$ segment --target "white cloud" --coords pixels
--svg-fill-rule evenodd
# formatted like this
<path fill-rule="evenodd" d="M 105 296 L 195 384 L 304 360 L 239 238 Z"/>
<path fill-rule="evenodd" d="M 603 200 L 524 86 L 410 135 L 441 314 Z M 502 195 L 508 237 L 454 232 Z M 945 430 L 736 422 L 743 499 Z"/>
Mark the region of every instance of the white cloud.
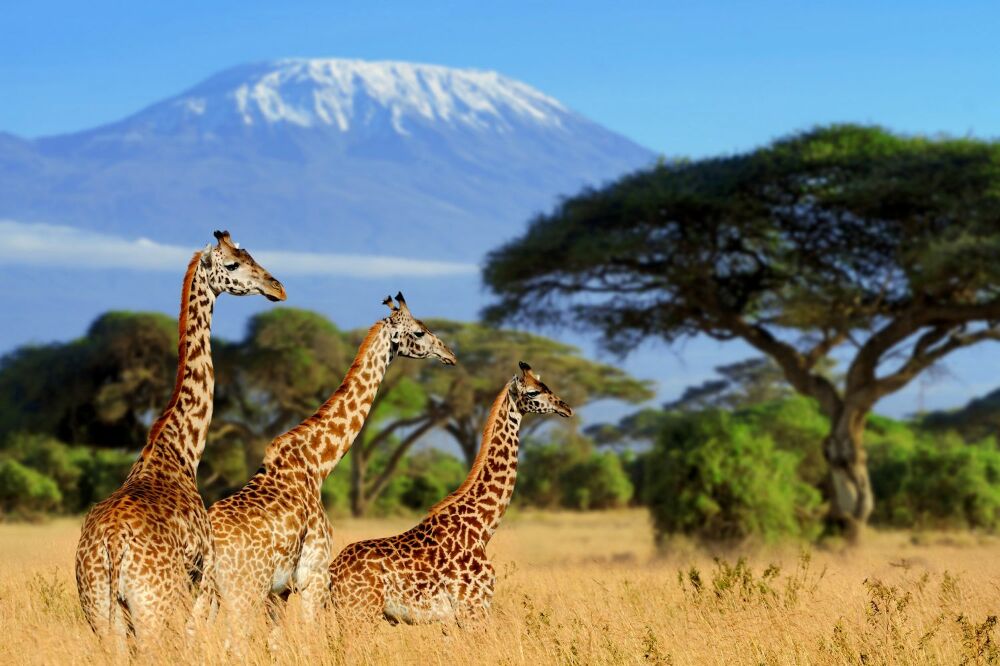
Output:
<path fill-rule="evenodd" d="M 131 239 L 63 226 L 37 223 L 26 223 L 0 219 L 0 265 L 54 266 L 64 268 L 91 269 L 111 269 L 120 268 L 150 271 L 176 271 L 184 267 L 195 249 L 163 244 L 144 238 Z M 386 256 L 277 251 L 249 248 L 255 259 L 275 274 L 322 275 L 368 278 L 401 276 L 418 277 L 436 277 L 474 274 L 479 270 L 475 264 L 411 259 Z"/>

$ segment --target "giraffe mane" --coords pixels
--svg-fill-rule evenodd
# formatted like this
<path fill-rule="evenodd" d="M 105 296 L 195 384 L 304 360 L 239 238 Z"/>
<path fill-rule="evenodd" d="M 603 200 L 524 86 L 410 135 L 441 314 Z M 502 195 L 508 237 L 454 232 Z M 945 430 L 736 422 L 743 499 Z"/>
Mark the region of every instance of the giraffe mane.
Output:
<path fill-rule="evenodd" d="M 461 485 L 444 499 L 432 506 L 427 514 L 432 515 L 455 503 L 470 489 L 477 479 L 486 462 L 488 449 L 491 445 L 492 435 L 504 405 L 509 395 L 511 382 L 508 382 L 496 398 L 492 406 L 486 421 L 480 446 L 475 459 L 468 475 Z"/>
<path fill-rule="evenodd" d="M 182 289 L 180 313 L 178 321 L 178 359 L 177 370 L 173 392 L 167 406 L 151 427 L 147 439 L 147 445 L 153 443 L 159 436 L 169 415 L 177 405 L 187 363 L 187 349 L 185 332 L 187 327 L 188 313 L 188 303 L 191 288 L 198 265 L 202 255 L 201 251 L 196 251 L 192 257 L 185 274 Z"/>
<path fill-rule="evenodd" d="M 352 376 L 361 371 L 364 358 L 375 339 L 385 324 L 385 320 L 380 320 L 371 326 L 360 346 L 352 363 L 340 385 L 326 401 L 321 405 L 317 411 L 290 430 L 272 440 L 272 444 L 276 444 L 284 440 L 312 427 L 316 422 L 322 419 L 334 400 L 338 398 L 349 387 L 349 380 Z"/>

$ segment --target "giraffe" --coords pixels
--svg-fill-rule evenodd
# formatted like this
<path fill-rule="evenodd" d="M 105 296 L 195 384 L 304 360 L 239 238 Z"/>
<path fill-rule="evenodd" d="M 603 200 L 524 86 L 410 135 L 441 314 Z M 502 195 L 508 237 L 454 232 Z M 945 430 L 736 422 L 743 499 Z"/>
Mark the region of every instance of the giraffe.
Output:
<path fill-rule="evenodd" d="M 286 299 L 284 287 L 232 240 L 228 231 L 216 231 L 217 246 L 208 245 L 194 254 L 184 275 L 179 321 L 178 366 L 174 390 L 166 408 L 152 426 L 145 445 L 121 487 L 89 511 L 82 528 L 75 559 L 76 580 L 81 606 L 91 628 L 100 635 L 116 638 L 122 647 L 130 633 L 140 645 L 160 634 L 188 606 L 192 586 L 210 582 L 201 580 L 203 572 L 208 572 L 214 555 L 206 509 L 196 487 L 196 472 L 204 447 L 213 409 L 214 373 L 210 349 L 211 318 L 216 298 L 222 292 L 238 295 L 260 294 L 275 302 Z"/>
<path fill-rule="evenodd" d="M 216 581 L 219 600 L 230 621 L 241 627 L 266 605 L 273 611 L 276 603 L 294 591 L 300 593 L 306 618 L 314 618 L 329 600 L 328 568 L 333 558 L 331 529 L 321 497 L 321 485 L 350 447 L 362 427 L 387 368 L 395 356 L 438 359 L 446 365 L 455 365 L 455 354 L 420 321 L 413 318 L 401 292 L 394 307 L 390 296 L 384 302 L 392 313 L 371 327 L 341 385 L 315 414 L 271 442 L 265 450 L 263 465 L 239 492 L 212 505 L 208 511 L 216 546 Z M 213 612 L 199 601 L 198 616 Z"/>
<path fill-rule="evenodd" d="M 518 459 L 518 433 L 522 416 L 527 413 L 555 413 L 563 417 L 572 416 L 572 409 L 546 386 L 523 360 L 519 365 L 522 374 L 509 381 L 495 398 L 485 426 L 480 449 L 464 484 L 432 508 L 424 520 L 403 534 L 349 544 L 337 557 L 329 569 L 333 608 L 343 618 L 377 620 L 381 615 L 395 622 L 417 623 L 479 617 L 489 609 L 496 577 L 485 550 L 506 510 L 514 489 Z"/>

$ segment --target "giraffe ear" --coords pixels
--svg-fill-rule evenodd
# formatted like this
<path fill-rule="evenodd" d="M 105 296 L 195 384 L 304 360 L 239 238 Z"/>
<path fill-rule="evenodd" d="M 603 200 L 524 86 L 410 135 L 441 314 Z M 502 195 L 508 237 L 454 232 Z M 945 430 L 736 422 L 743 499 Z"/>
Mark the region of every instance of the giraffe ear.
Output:
<path fill-rule="evenodd" d="M 391 311 L 394 312 L 398 309 L 394 304 L 391 296 L 387 296 L 382 302 L 382 304 L 390 308 Z"/>
<path fill-rule="evenodd" d="M 208 267 L 211 265 L 211 259 L 212 245 L 207 243 L 205 247 L 202 251 L 201 256 L 201 262 L 203 266 Z"/>

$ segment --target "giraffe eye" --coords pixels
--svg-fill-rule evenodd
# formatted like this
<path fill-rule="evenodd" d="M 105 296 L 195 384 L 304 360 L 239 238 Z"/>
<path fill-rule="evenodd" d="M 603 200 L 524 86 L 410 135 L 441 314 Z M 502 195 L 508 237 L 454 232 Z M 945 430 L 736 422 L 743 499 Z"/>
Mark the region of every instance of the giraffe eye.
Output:
<path fill-rule="evenodd" d="M 425 332 L 423 331 L 418 331 L 414 333 L 415 337 L 420 338 L 424 337 L 425 336 Z"/>
<path fill-rule="evenodd" d="M 224 267 L 229 271 L 235 271 L 239 266 L 239 262 L 235 262 L 231 264 L 225 264 Z"/>
<path fill-rule="evenodd" d="M 530 391 L 525 393 L 526 398 L 532 398 L 536 397 L 540 395 L 540 391 Z"/>

